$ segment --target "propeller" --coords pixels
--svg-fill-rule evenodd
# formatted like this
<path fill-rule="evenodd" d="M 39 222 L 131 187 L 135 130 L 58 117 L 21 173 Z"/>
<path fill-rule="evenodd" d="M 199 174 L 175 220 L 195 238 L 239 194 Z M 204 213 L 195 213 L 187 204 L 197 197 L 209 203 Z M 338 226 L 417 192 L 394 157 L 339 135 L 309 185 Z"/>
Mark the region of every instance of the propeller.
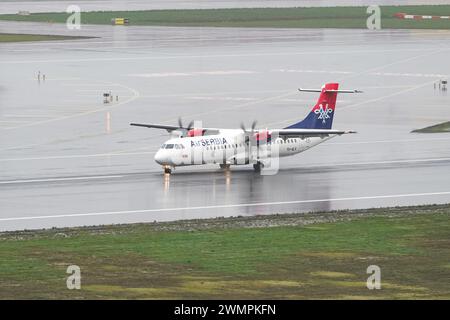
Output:
<path fill-rule="evenodd" d="M 244 123 L 242 122 L 240 126 L 240 127 L 244 132 L 245 133 L 249 133 L 253 134 L 256 126 L 257 122 L 255 119 L 252 123 L 251 127 L 251 131 L 248 131 L 245 127 Z"/>
<path fill-rule="evenodd" d="M 178 119 L 178 124 L 181 129 L 191 130 L 189 129 L 191 129 L 193 124 L 194 124 L 194 121 L 189 122 L 188 126 L 186 127 L 183 126 L 182 119 L 180 116 Z"/>

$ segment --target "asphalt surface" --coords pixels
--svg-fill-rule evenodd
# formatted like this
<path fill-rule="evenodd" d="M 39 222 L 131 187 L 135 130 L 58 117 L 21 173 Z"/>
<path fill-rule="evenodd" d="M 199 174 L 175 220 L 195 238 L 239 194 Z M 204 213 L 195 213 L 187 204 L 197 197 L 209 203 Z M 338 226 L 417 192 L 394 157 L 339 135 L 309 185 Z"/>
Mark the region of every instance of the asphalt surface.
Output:
<path fill-rule="evenodd" d="M 245 215 L 450 202 L 450 134 L 412 134 L 411 130 L 446 121 L 450 118 L 450 96 L 432 87 L 434 82 L 448 77 L 450 66 L 448 62 L 450 31 L 241 29 L 85 26 L 80 31 L 67 31 L 64 26 L 33 23 L 0 22 L 2 32 L 48 33 L 97 36 L 87 40 L 0 44 L 0 230 L 8 230 L 183 219 L 192 218 Z M 358 134 L 338 137 L 297 156 L 281 159 L 279 174 L 261 177 L 249 167 L 234 168 L 227 174 L 214 167 L 177 168 L 172 176 L 166 178 L 152 157 L 168 136 L 165 132 L 128 126 L 129 122 L 142 122 L 175 124 L 179 115 L 186 121 L 202 119 L 204 126 L 238 128 L 241 120 L 249 125 L 256 119 L 260 128 L 283 127 L 304 117 L 318 97 L 313 93 L 298 93 L 297 87 L 316 87 L 331 81 L 338 81 L 343 89 L 360 89 L 365 93 L 356 95 L 339 95 L 333 128 L 357 130 Z M 119 100 L 104 105 L 102 94 L 109 91 Z M 38 71 L 46 75 L 46 80 L 37 81 Z"/>
<path fill-rule="evenodd" d="M 11 0 L 2 2 L 0 9 L 0 13 L 16 14 L 18 11 L 41 12 L 64 12 L 69 5 L 76 4 L 85 12 L 92 11 L 104 11 L 106 6 L 108 10 L 120 11 L 133 10 L 179 9 L 206 9 L 231 8 L 298 7 L 344 6 L 388 5 L 410 5 L 431 4 L 430 1 L 424 0 L 154 0 L 150 1 L 146 0 L 77 0 L 75 4 L 72 0 L 53 1 L 37 0 L 33 1 Z M 432 4 L 449 4 L 450 0 L 433 0 Z"/>

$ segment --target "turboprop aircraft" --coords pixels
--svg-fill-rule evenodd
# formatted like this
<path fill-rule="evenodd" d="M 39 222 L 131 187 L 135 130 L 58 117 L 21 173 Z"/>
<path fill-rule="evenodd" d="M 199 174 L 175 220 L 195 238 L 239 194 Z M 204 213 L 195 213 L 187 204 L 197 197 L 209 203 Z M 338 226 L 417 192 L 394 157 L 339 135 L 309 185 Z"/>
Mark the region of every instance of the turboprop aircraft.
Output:
<path fill-rule="evenodd" d="M 129 125 L 166 130 L 173 136 L 163 144 L 154 156 L 155 161 L 163 167 L 164 173 L 170 174 L 175 167 L 182 166 L 213 164 L 219 164 L 222 169 L 227 169 L 232 165 L 244 165 L 253 164 L 254 170 L 258 172 L 265 168 L 270 166 L 273 160 L 277 160 L 282 157 L 291 156 L 305 151 L 338 135 L 354 133 L 356 131 L 346 130 L 337 130 L 331 129 L 335 110 L 336 101 L 338 93 L 361 93 L 357 90 L 338 90 L 339 83 L 327 83 L 320 89 L 298 89 L 302 92 L 320 92 L 319 99 L 310 112 L 303 120 L 281 129 L 256 129 L 256 122 L 252 122 L 251 129 L 247 129 L 243 124 L 237 129 L 206 128 L 192 122 L 184 126 L 180 118 L 177 126 L 157 124 L 145 124 L 133 123 Z"/>

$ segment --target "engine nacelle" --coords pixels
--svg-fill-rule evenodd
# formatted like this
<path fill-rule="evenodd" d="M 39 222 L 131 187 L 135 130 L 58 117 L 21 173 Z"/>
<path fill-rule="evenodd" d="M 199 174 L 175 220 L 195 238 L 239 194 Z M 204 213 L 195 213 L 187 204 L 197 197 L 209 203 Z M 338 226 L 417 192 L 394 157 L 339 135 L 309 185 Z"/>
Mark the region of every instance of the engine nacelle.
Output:
<path fill-rule="evenodd" d="M 271 135 L 269 131 L 267 130 L 261 130 L 254 135 L 257 142 L 270 142 L 271 138 Z"/>
<path fill-rule="evenodd" d="M 199 136 L 203 136 L 206 130 L 204 129 L 194 129 L 196 128 L 192 129 L 187 132 L 187 136 L 190 137 Z"/>

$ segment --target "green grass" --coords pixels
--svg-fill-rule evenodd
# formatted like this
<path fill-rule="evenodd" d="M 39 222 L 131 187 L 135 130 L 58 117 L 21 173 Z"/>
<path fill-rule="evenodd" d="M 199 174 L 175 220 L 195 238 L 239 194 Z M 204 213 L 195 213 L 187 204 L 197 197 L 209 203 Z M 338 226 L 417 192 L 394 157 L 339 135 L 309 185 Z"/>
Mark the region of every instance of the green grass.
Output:
<path fill-rule="evenodd" d="M 70 40 L 86 38 L 88 37 L 69 36 L 51 35 L 22 34 L 18 34 L 0 33 L 0 43 L 7 42 L 14 42 L 37 41 L 42 41 L 65 40 Z"/>
<path fill-rule="evenodd" d="M 442 123 L 424 128 L 420 129 L 413 130 L 412 132 L 417 133 L 441 133 L 450 132 L 450 121 L 449 121 Z"/>
<path fill-rule="evenodd" d="M 83 24 L 111 24 L 111 19 L 118 17 L 130 18 L 130 25 L 169 26 L 204 26 L 227 27 L 272 27 L 295 28 L 366 28 L 366 20 L 368 16 L 366 12 L 367 7 L 324 7 L 320 8 L 261 8 L 239 9 L 203 9 L 181 10 L 163 10 L 114 12 L 108 11 L 82 13 L 81 19 Z M 450 21 L 442 20 L 431 20 L 419 21 L 401 20 L 393 17 L 393 13 L 402 12 L 413 14 L 440 15 L 450 15 L 450 5 L 425 5 L 421 6 L 381 6 L 382 20 L 382 28 L 429 29 L 450 29 Z M 4 20 L 49 22 L 54 23 L 65 23 L 69 13 L 35 13 L 28 16 L 13 14 L 0 15 L 0 19 Z"/>
<path fill-rule="evenodd" d="M 450 279 L 450 205 L 369 210 L 300 215 L 282 215 L 276 216 L 114 226 L 5 233 L 0 234 L 0 298 L 61 298 L 65 299 L 104 298 L 207 298 L 262 298 L 267 299 L 286 298 L 290 299 L 319 298 L 356 299 L 360 298 L 377 299 L 450 298 L 450 287 L 446 279 Z M 80 265 L 82 274 L 82 290 L 68 290 L 65 286 L 67 265 Z M 382 290 L 367 290 L 365 283 L 367 277 L 366 268 L 373 264 L 380 266 L 382 271 Z M 272 227 L 248 227 L 269 222 Z"/>

